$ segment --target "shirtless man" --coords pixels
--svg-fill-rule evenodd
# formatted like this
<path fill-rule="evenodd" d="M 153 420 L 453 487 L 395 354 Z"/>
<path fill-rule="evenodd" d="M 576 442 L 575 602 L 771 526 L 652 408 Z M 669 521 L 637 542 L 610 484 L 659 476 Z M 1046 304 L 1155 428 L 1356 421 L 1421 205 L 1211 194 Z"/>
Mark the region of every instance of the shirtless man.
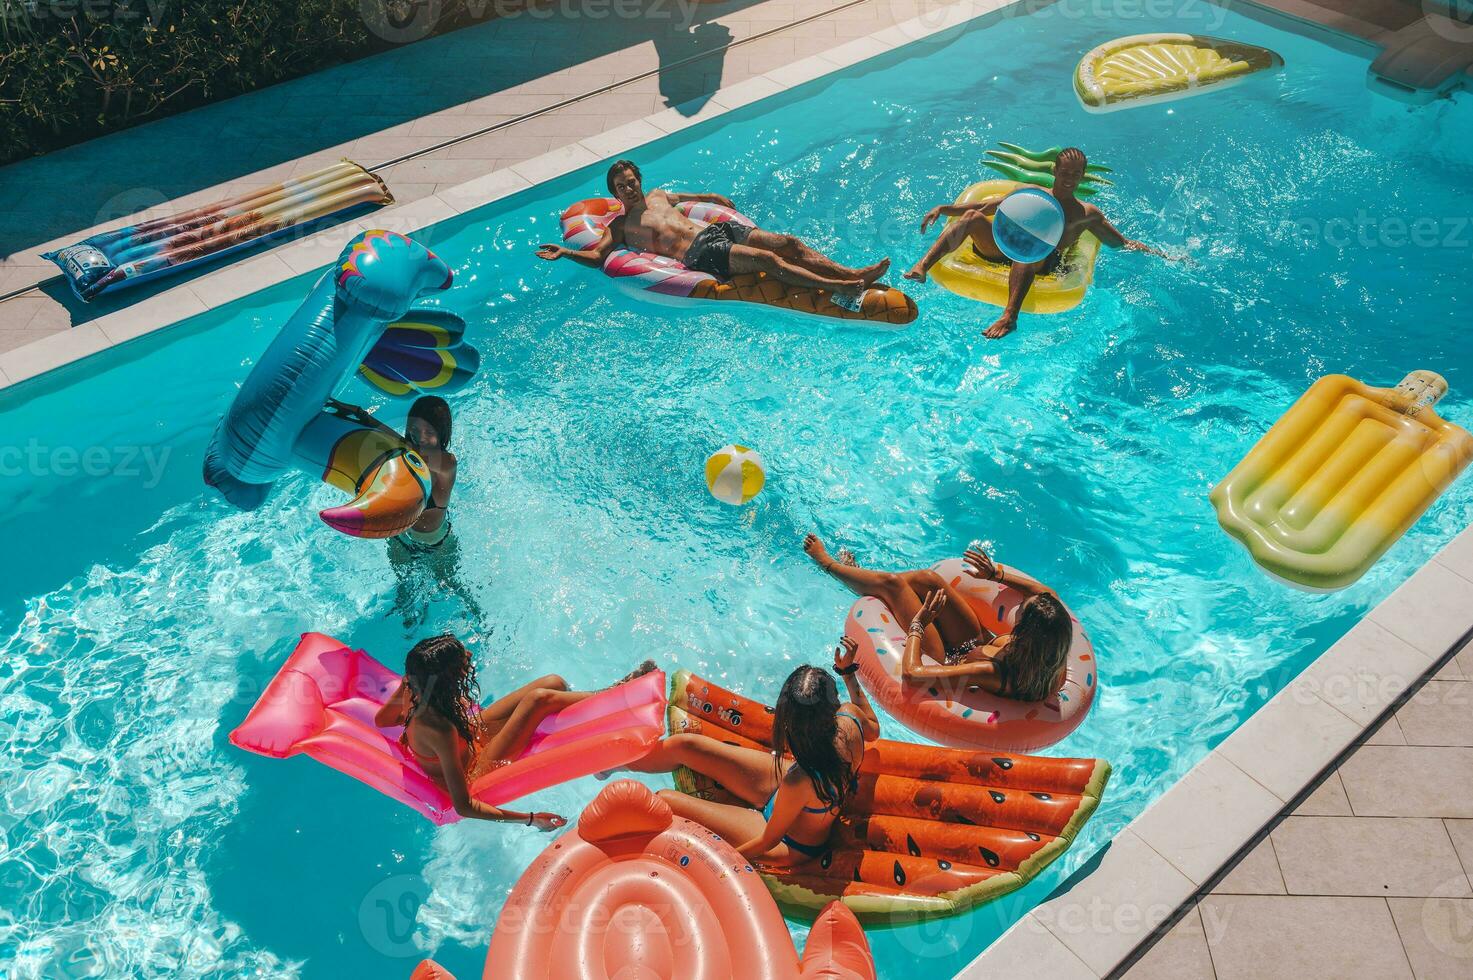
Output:
<path fill-rule="evenodd" d="M 922 221 L 922 233 L 942 216 L 960 219 L 949 224 L 924 257 L 903 277 L 924 282 L 931 267 L 970 238 L 972 247 L 978 256 L 991 261 L 1011 264 L 1008 302 L 1003 314 L 983 334 L 988 339 L 999 339 L 1014 331 L 1021 306 L 1038 274 L 1048 275 L 1057 269 L 1066 251 L 1086 232 L 1092 232 L 1105 246 L 1145 252 L 1172 261 L 1181 261 L 1185 256 L 1171 256 L 1141 242 L 1127 238 L 1111 224 L 1098 207 L 1078 200 L 1076 192 L 1086 172 L 1086 156 L 1078 148 L 1069 148 L 1060 152 L 1055 161 L 1053 195 L 1063 208 L 1066 224 L 1059 246 L 1046 258 L 1034 263 L 1013 263 L 995 245 L 992 230 L 992 218 L 1002 197 L 990 199 L 979 205 L 944 205 L 933 208 Z"/>
<path fill-rule="evenodd" d="M 860 269 L 843 266 L 817 252 L 793 236 L 774 233 L 733 222 L 717 222 L 704 227 L 675 209 L 682 202 L 714 203 L 732 209 L 732 202 L 722 195 L 706 193 L 680 194 L 659 190 L 644 192 L 640 170 L 632 161 L 620 160 L 610 167 L 607 177 L 608 190 L 621 201 L 625 212 L 606 228 L 602 237 L 591 249 L 577 250 L 554 244 L 539 245 L 538 256 L 550 261 L 568 257 L 588 266 L 601 267 L 609 254 L 619 245 L 679 260 L 687 267 L 725 280 L 742 273 L 765 273 L 776 280 L 800 287 L 826 290 L 852 301 L 885 273 L 889 266 L 888 258 Z"/>

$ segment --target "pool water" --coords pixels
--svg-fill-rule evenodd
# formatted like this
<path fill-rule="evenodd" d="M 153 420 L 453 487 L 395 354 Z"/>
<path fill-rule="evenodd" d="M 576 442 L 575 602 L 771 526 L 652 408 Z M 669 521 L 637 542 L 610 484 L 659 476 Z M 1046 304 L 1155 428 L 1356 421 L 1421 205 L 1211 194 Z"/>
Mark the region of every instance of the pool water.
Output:
<path fill-rule="evenodd" d="M 1365 61 L 1205 4 L 1176 19 L 1045 10 L 951 32 L 655 143 L 635 154 L 651 184 L 728 192 L 748 215 L 855 262 L 888 253 L 902 271 L 923 251 L 920 216 L 984 176 L 982 150 L 1002 139 L 1034 147 L 1074 143 L 1114 169 L 1115 188 L 1098 200 L 1125 233 L 1195 257 L 1190 266 L 1107 252 L 1085 303 L 1069 314 L 1024 318 L 1019 334 L 995 344 L 979 337 L 996 312 L 929 285 L 915 289 L 922 318 L 898 333 L 794 319 L 752 306 L 673 311 L 624 298 L 586 268 L 535 261 L 534 245 L 557 240 L 559 210 L 602 187 L 601 166 L 557 180 L 423 234 L 458 276 L 440 302 L 466 315 L 485 362 L 479 379 L 453 400 L 461 482 L 452 512 L 461 552 L 457 582 L 420 602 L 423 583 L 399 582 L 380 544 L 346 539 L 314 518 L 336 492 L 295 474 L 258 513 L 236 513 L 201 488 L 202 448 L 240 379 L 311 285 L 305 276 L 0 396 L 0 446 L 6 447 L 0 605 L 0 976 L 399 976 L 429 953 L 463 977 L 477 976 L 501 901 L 548 837 L 480 823 L 440 829 L 355 782 L 305 760 L 273 761 L 239 752 L 225 741 L 303 630 L 327 631 L 396 665 L 413 640 L 447 628 L 471 640 L 488 695 L 556 670 L 578 687 L 602 686 L 648 655 L 768 699 L 796 663 L 825 663 L 851 600 L 799 551 L 809 529 L 882 568 L 923 567 L 976 541 L 1057 588 L 1092 632 L 1104 685 L 1091 718 L 1051 754 L 1107 757 L 1116 767 L 1106 800 L 1074 849 L 1027 889 L 961 917 L 870 933 L 883 976 L 953 973 L 1086 861 L 1127 822 L 1473 518 L 1473 479 L 1456 484 L 1358 585 L 1330 596 L 1299 593 L 1266 578 L 1216 526 L 1206 492 L 1316 376 L 1337 371 L 1386 385 L 1421 367 L 1447 376 L 1446 417 L 1473 426 L 1473 357 L 1467 284 L 1473 119 L 1468 97 L 1413 110 L 1364 91 Z M 1079 108 L 1069 80 L 1080 53 L 1113 36 L 1161 30 L 1205 32 L 1268 45 L 1286 58 L 1284 73 L 1193 99 L 1095 117 Z M 732 440 L 760 449 L 770 468 L 766 492 L 743 509 L 718 505 L 701 485 L 704 455 Z M 598 789 L 587 779 L 536 796 L 536 807 L 575 815 Z"/>

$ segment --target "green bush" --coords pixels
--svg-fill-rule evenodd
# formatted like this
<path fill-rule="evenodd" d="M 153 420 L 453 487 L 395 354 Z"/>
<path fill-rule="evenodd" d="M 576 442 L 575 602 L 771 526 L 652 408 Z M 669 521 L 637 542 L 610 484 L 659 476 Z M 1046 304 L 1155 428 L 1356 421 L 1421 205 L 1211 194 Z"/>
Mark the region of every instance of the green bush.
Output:
<path fill-rule="evenodd" d="M 0 0 L 0 163 L 40 153 L 153 118 L 260 87 L 368 53 L 386 45 L 366 27 L 358 0 Z"/>

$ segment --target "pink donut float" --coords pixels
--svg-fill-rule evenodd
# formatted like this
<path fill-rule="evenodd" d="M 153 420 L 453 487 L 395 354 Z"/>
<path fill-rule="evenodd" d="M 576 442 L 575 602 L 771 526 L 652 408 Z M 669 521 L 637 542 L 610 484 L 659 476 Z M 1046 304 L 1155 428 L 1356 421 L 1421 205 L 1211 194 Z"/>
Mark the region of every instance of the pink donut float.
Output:
<path fill-rule="evenodd" d="M 914 301 L 895 288 L 877 284 L 864 291 L 857 310 L 835 304 L 827 291 L 786 285 L 759 273 L 733 275 L 729 281 L 689 269 L 676 259 L 619 247 L 604 261 L 603 272 L 622 287 L 646 297 L 678 304 L 687 301 L 731 301 L 753 303 L 824 317 L 863 321 L 878 325 L 899 326 L 912 322 L 919 315 Z M 560 216 L 564 243 L 574 249 L 587 249 L 599 241 L 605 228 L 623 213 L 623 205 L 615 198 L 593 198 L 574 203 Z M 754 227 L 755 222 L 732 209 L 715 204 L 683 202 L 676 209 L 701 225 L 730 221 Z"/>
<path fill-rule="evenodd" d="M 953 747 L 1028 752 L 1053 745 L 1074 731 L 1089 713 L 1098 685 L 1097 663 L 1091 641 L 1072 610 L 1073 640 L 1068 656 L 1064 686 L 1054 697 L 1040 702 L 1028 702 L 1000 697 L 980 690 L 946 690 L 935 684 L 906 684 L 900 673 L 909 623 L 900 623 L 883 602 L 864 596 L 853 605 L 846 621 L 845 634 L 858 643 L 859 676 L 866 689 L 888 712 L 912 730 L 939 743 Z M 960 559 L 946 559 L 932 568 L 966 599 L 986 628 L 1000 635 L 1012 631 L 1018 608 L 1027 596 L 1015 589 L 969 575 Z"/>
<path fill-rule="evenodd" d="M 622 779 L 606 787 L 582 813 L 576 825 L 546 849 L 526 870 L 502 908 L 486 960 L 484 980 L 751 980 L 875 980 L 875 968 L 863 930 L 853 913 L 839 902 L 830 903 L 815 923 L 800 963 L 782 915 L 757 871 L 730 843 L 695 822 L 675 816 L 669 805 L 640 783 Z"/>

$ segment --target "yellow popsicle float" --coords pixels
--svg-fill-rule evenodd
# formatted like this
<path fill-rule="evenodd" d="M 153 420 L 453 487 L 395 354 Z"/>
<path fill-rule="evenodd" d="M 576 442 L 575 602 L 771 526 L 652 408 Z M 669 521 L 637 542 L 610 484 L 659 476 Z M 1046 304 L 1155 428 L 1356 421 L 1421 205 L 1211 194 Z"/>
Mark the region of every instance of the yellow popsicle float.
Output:
<path fill-rule="evenodd" d="M 1283 66 L 1283 58 L 1266 48 L 1203 35 L 1159 33 L 1116 38 L 1091 50 L 1081 60 L 1075 72 L 1075 90 L 1087 111 L 1106 112 L 1191 96 L 1207 88 L 1222 88 L 1242 81 L 1252 75 Z"/>
<path fill-rule="evenodd" d="M 1245 545 L 1256 562 L 1269 573 L 1287 583 L 1316 591 L 1336 590 L 1354 583 L 1407 531 L 1473 459 L 1473 435 L 1438 416 L 1432 408 L 1449 389 L 1446 380 L 1432 371 L 1414 371 L 1394 388 L 1373 387 L 1343 375 L 1330 375 L 1317 380 L 1210 494 L 1222 528 Z"/>

